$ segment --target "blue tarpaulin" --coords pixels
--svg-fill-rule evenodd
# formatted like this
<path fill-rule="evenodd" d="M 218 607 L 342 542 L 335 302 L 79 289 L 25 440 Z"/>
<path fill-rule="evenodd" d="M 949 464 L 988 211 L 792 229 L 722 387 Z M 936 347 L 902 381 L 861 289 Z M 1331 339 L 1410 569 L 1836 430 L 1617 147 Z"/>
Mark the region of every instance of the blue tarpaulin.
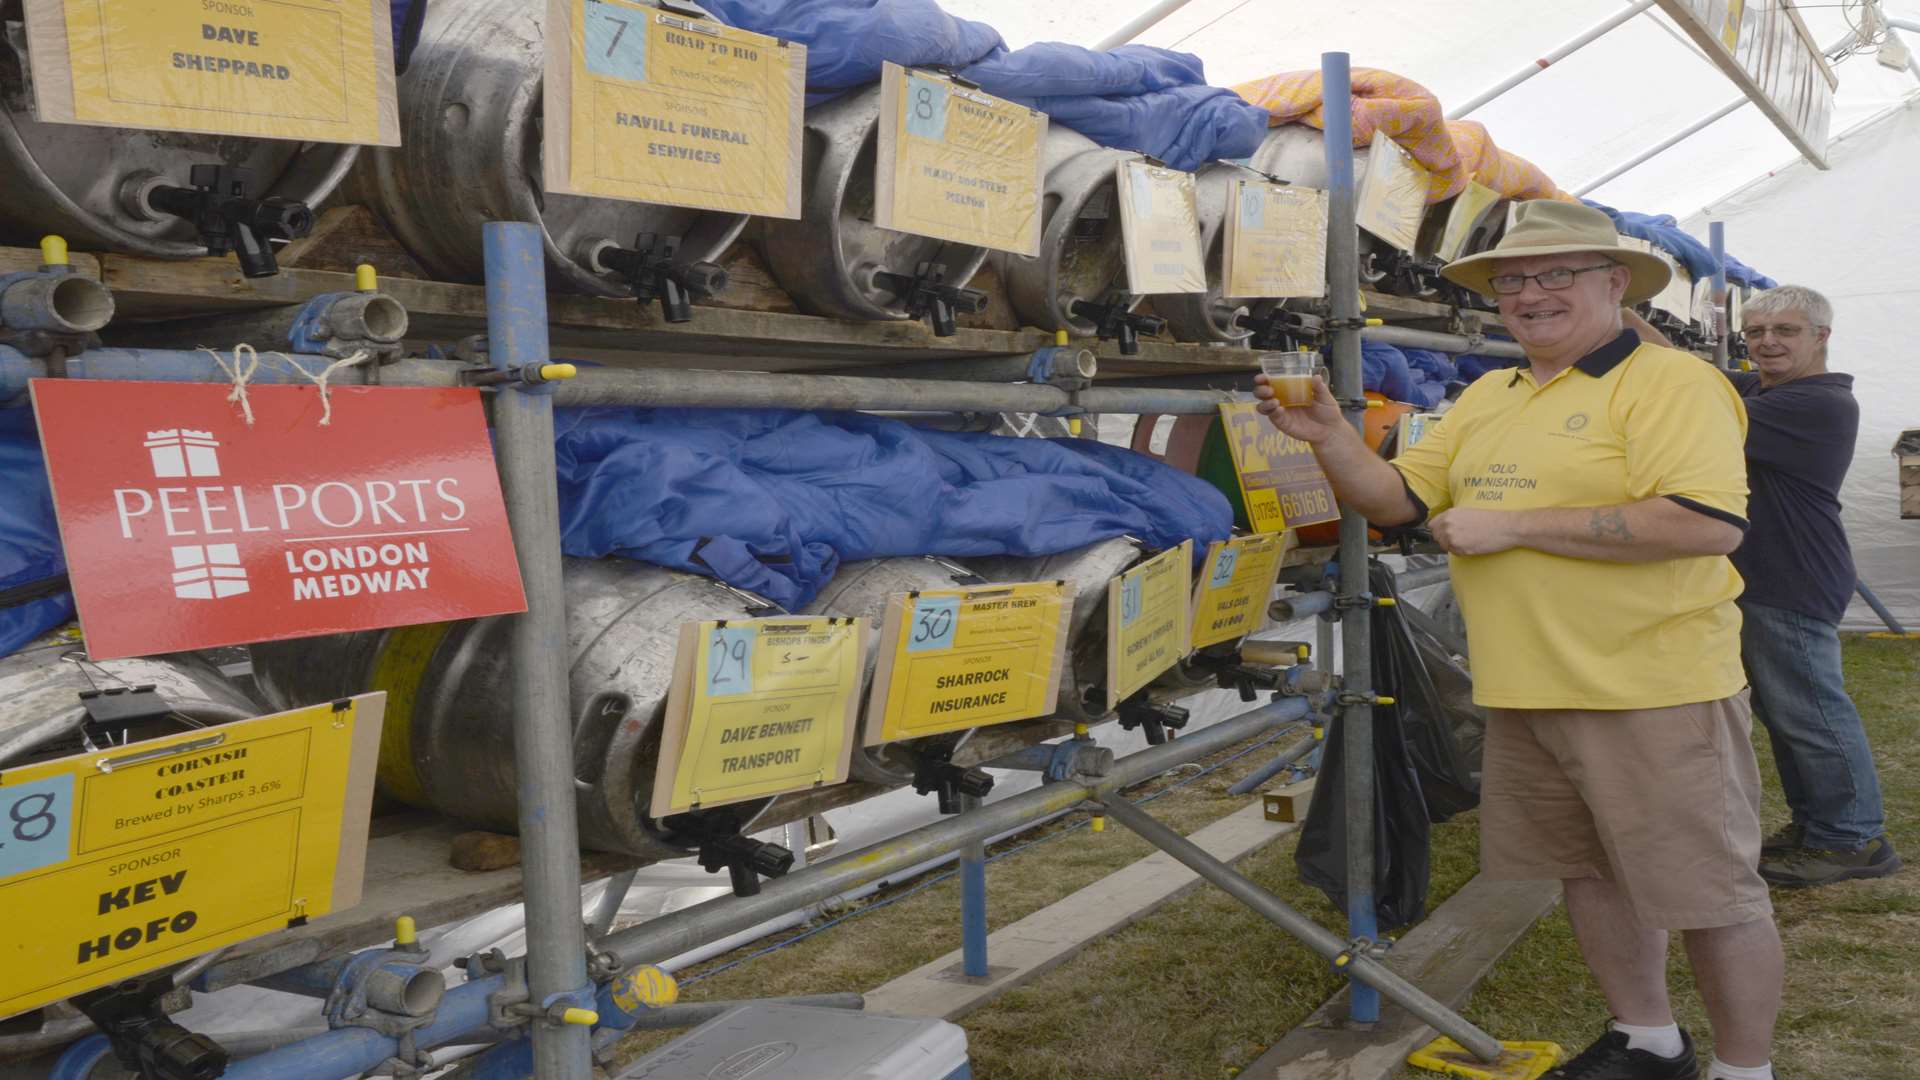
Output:
<path fill-rule="evenodd" d="M 1227 89 L 1207 85 L 1202 64 L 1196 55 L 1131 44 L 1104 53 L 1061 43 L 1040 43 L 968 67 L 960 74 L 992 94 L 1030 106 L 1105 146 L 1140 151 L 1180 170 L 1192 170 L 1210 160 L 1248 157 L 1256 151 L 1268 130 L 1268 114 Z"/>
<path fill-rule="evenodd" d="M 1670 215 L 1654 215 L 1618 210 L 1592 200 L 1581 200 L 1588 205 L 1607 213 L 1621 233 L 1645 240 L 1671 255 L 1685 268 L 1695 281 L 1712 276 L 1716 270 L 1711 248 L 1679 227 L 1676 219 Z M 1775 280 L 1755 270 L 1728 254 L 1726 260 L 1728 278 L 1731 283 L 1761 289 L 1773 288 L 1778 284 Z"/>
<path fill-rule="evenodd" d="M 950 16 L 931 0 L 714 0 L 704 6 L 724 23 L 807 45 L 809 103 L 879 80 L 883 63 L 949 69 L 993 95 L 1026 104 L 1103 145 L 1142 152 L 1186 171 L 1211 160 L 1249 156 L 1267 131 L 1267 113 L 1224 88 L 1208 86 L 1198 56 L 1134 44 L 1103 52 L 1063 43 L 1041 43 L 1010 52 L 990 25 Z"/>
<path fill-rule="evenodd" d="M 1428 350 L 1404 349 L 1377 341 L 1362 340 L 1362 373 L 1363 389 L 1383 394 L 1390 399 L 1415 405 L 1422 409 L 1431 409 L 1444 398 L 1446 385 L 1458 377 L 1453 361 L 1446 354 Z"/>
<path fill-rule="evenodd" d="M 44 633 L 74 618 L 72 595 L 64 587 L 65 565 L 40 444 L 30 408 L 0 409 L 0 656 L 8 655 Z"/>
<path fill-rule="evenodd" d="M 883 61 L 902 65 L 959 69 L 1007 51 L 998 31 L 983 23 L 950 16 L 933 0 L 709 0 L 701 5 L 725 24 L 805 45 L 808 51 L 807 82 L 810 103 L 880 80 Z"/>
<path fill-rule="evenodd" d="M 1516 368 L 1526 363 L 1524 359 L 1476 354 L 1465 354 L 1454 357 L 1458 373 L 1458 381 L 1469 385 L 1490 371 L 1504 369 Z"/>
<path fill-rule="evenodd" d="M 563 551 L 576 556 L 618 555 L 719 578 L 793 610 L 808 603 L 843 561 L 892 556 L 1048 555 L 1126 534 L 1163 549 L 1192 537 L 1198 549 L 1229 534 L 1233 514 L 1222 493 L 1205 482 L 1129 450 L 1082 439 L 1037 439 L 931 431 L 868 415 L 739 410 L 563 410 L 556 418 Z"/>

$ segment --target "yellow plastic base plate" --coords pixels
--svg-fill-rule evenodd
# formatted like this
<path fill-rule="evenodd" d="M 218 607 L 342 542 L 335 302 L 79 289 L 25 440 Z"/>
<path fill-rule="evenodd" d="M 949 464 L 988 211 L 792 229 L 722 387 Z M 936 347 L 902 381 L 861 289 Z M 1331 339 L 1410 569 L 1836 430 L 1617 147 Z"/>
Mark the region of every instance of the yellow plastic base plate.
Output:
<path fill-rule="evenodd" d="M 1407 1060 L 1413 1066 L 1449 1075 L 1477 1080 L 1537 1080 L 1557 1063 L 1563 1052 L 1560 1046 L 1551 1042 L 1502 1042 L 1503 1052 L 1494 1063 L 1483 1062 L 1452 1040 L 1442 1037 L 1414 1052 Z"/>

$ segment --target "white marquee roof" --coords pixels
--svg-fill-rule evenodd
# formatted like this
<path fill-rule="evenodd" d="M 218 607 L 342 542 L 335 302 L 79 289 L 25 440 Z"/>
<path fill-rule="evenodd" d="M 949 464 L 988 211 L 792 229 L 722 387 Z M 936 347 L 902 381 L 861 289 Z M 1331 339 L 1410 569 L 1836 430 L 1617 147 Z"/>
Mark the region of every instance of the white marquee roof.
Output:
<path fill-rule="evenodd" d="M 1196 53 L 1205 63 L 1210 83 L 1226 86 L 1276 72 L 1318 67 L 1322 51 L 1347 51 L 1353 65 L 1386 69 L 1412 78 L 1430 88 L 1448 109 L 1465 102 L 1627 6 L 1618 0 L 1193 0 L 1135 38 L 1138 42 Z M 1742 95 L 1653 7 L 1471 115 L 1506 149 L 1533 161 L 1571 192 Z M 1749 105 L 1589 195 L 1618 208 L 1683 217 L 1798 157 L 1791 143 Z M 941 0 L 949 12 L 991 23 L 1015 47 L 1046 39 L 1093 45 L 1155 5 L 1157 0 L 1054 0 Z M 1832 133 L 1840 134 L 1920 91 L 1911 73 L 1879 66 L 1871 51 L 1839 62 Z M 1813 37 L 1825 47 L 1846 37 L 1851 4 L 1818 0 L 1798 6 Z M 1887 16 L 1920 21 L 1920 0 L 1885 0 Z M 1906 43 L 1920 49 L 1920 35 L 1908 34 Z"/>

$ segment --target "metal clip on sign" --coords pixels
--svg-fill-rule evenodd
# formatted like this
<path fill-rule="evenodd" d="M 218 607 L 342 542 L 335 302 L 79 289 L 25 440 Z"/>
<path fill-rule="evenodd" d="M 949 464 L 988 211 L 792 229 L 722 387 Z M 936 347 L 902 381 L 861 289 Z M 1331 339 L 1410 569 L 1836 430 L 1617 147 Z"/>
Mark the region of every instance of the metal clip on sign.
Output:
<path fill-rule="evenodd" d="M 103 748 L 129 743 L 134 728 L 147 726 L 171 716 L 174 710 L 153 685 L 82 690 L 78 696 L 87 716 L 81 732 L 90 745 Z M 199 743 L 100 761 L 97 767 L 104 773 L 116 767 L 199 748 Z M 224 739 L 222 735 L 214 738 L 214 743 Z"/>

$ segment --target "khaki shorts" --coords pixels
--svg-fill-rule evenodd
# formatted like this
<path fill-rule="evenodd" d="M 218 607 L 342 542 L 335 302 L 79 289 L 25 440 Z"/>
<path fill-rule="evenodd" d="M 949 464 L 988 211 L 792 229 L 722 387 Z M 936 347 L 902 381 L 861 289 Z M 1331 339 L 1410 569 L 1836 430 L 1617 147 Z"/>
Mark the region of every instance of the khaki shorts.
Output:
<path fill-rule="evenodd" d="M 1757 871 L 1760 843 L 1758 768 L 1750 740 L 1751 718 L 1746 691 L 1731 698 L 1665 708 L 1614 711 L 1489 709 L 1480 813 L 1482 868 L 1494 880 L 1600 878 L 1617 882 L 1644 926 L 1677 930 L 1739 925 L 1771 914 L 1767 888 Z"/>

